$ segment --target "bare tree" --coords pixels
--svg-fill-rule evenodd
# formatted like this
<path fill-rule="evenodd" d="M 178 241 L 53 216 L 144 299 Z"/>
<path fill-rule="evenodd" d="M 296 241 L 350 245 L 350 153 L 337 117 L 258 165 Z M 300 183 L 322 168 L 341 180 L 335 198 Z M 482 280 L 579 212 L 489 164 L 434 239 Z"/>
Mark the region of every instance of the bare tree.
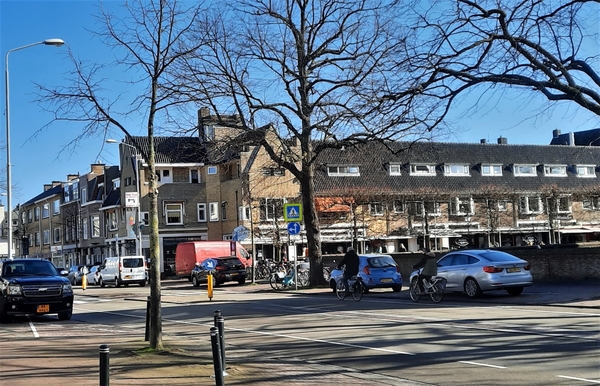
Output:
<path fill-rule="evenodd" d="M 196 35 L 194 40 L 187 37 L 202 11 L 202 4 L 196 4 L 184 9 L 176 0 L 158 0 L 150 1 L 134 0 L 124 4 L 125 17 L 118 17 L 103 8 L 99 9 L 98 22 L 104 28 L 99 32 L 94 32 L 106 45 L 113 48 L 116 56 L 113 62 L 105 64 L 87 64 L 69 53 L 74 67 L 66 86 L 50 87 L 39 85 L 41 91 L 38 99 L 46 109 L 55 115 L 53 122 L 60 121 L 76 122 L 83 125 L 81 135 L 68 144 L 74 148 L 82 138 L 90 136 L 108 138 L 112 130 L 120 131 L 131 140 L 148 163 L 149 170 L 150 270 L 151 292 L 150 327 L 150 347 L 156 349 L 162 349 L 160 261 L 158 230 L 158 194 L 155 161 L 154 137 L 157 130 L 155 123 L 161 118 L 166 122 L 172 122 L 170 111 L 187 101 L 175 92 L 172 86 L 173 80 L 169 71 L 182 57 L 197 49 L 205 42 Z M 145 118 L 148 147 L 136 143 L 126 122 L 139 112 Z M 117 74 L 125 76 L 128 90 L 140 90 L 128 100 L 128 105 L 122 102 L 127 99 L 128 92 L 117 95 L 110 93 L 105 84 L 110 81 L 118 82 Z M 102 78 L 106 65 L 111 65 L 110 79 Z M 124 106 L 119 112 L 118 106 Z"/>
<path fill-rule="evenodd" d="M 600 115 L 600 76 L 597 70 L 600 57 L 598 53 L 600 12 L 599 0 L 566 0 L 562 1 L 510 0 L 438 0 L 426 4 L 422 2 L 413 9 L 418 16 L 414 21 L 415 35 L 428 37 L 428 41 L 418 40 L 414 48 L 414 68 L 429 73 L 429 78 L 422 84 L 426 92 L 438 92 L 438 97 L 453 100 L 460 94 L 477 86 L 487 87 L 487 91 L 492 92 L 499 89 L 497 85 L 521 88 L 525 97 L 540 93 L 550 101 L 570 101 L 596 115 Z"/>
<path fill-rule="evenodd" d="M 258 127 L 267 128 L 277 135 L 271 141 L 268 135 L 257 136 L 254 144 L 262 146 L 276 164 L 286 168 L 298 181 L 300 186 L 313 285 L 323 283 L 319 221 L 315 208 L 314 174 L 317 156 L 325 149 L 346 147 L 362 141 L 393 139 L 411 134 L 426 135 L 429 106 L 418 104 L 412 82 L 395 81 L 394 101 L 378 98 L 382 87 L 389 88 L 391 79 L 397 79 L 406 73 L 405 29 L 400 24 L 402 8 L 395 1 L 369 0 L 317 0 L 311 1 L 253 0 L 219 3 L 219 9 L 198 24 L 199 36 L 212 36 L 212 43 L 197 51 L 180 73 L 181 89 L 195 96 L 214 111 L 245 117 L 238 127 L 243 131 L 258 131 Z M 297 141 L 298 147 L 286 145 L 293 139 Z"/>

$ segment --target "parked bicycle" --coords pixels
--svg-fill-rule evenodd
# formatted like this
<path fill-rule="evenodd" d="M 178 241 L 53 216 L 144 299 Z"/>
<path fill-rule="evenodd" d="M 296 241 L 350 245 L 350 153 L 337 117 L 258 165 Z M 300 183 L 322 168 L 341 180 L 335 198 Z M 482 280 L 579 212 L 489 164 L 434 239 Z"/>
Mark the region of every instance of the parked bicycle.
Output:
<path fill-rule="evenodd" d="M 305 287 L 309 285 L 309 270 L 300 268 L 297 268 L 297 280 L 295 271 L 292 267 L 286 272 L 284 267 L 282 266 L 272 272 L 269 283 L 274 290 L 279 290 L 291 288 L 296 286 L 296 280 L 299 287 Z"/>
<path fill-rule="evenodd" d="M 351 277 L 348 281 L 349 289 L 352 296 L 355 301 L 360 301 L 362 298 L 365 290 L 365 286 L 361 277 L 357 275 Z M 342 274 L 337 281 L 336 288 L 336 294 L 338 299 L 342 300 L 346 297 L 346 293 L 343 276 Z"/>
<path fill-rule="evenodd" d="M 418 274 L 411 282 L 409 291 L 411 299 L 416 303 L 420 298 L 420 296 L 426 295 L 430 295 L 433 302 L 438 303 L 443 299 L 446 283 L 446 279 L 442 277 L 438 276 L 433 277 L 429 280 L 422 278 Z M 418 280 L 422 280 L 424 292 L 421 291 L 418 284 Z"/>

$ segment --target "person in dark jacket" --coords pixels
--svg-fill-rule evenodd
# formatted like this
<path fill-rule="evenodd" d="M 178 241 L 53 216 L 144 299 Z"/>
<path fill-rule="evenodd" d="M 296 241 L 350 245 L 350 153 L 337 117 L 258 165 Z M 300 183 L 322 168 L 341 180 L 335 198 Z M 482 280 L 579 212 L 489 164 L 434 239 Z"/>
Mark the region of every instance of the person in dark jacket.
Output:
<path fill-rule="evenodd" d="M 349 289 L 349 284 L 348 280 L 353 276 L 357 275 L 359 270 L 359 258 L 358 254 L 354 251 L 353 247 L 348 247 L 347 252 L 343 258 L 337 266 L 337 269 L 341 269 L 344 264 L 345 266 L 343 277 L 346 295 L 350 292 Z"/>
<path fill-rule="evenodd" d="M 420 292 L 424 293 L 423 279 L 426 279 L 428 283 L 432 277 L 437 275 L 437 261 L 435 253 L 426 248 L 423 251 L 423 255 L 419 262 L 413 265 L 413 269 L 423 268 L 417 279 L 419 287 Z"/>

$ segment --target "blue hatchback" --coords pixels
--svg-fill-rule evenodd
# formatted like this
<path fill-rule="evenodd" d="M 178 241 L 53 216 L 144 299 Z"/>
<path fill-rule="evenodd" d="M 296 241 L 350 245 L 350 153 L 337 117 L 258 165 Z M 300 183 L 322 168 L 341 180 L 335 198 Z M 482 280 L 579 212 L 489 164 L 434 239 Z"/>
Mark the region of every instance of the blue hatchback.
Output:
<path fill-rule="evenodd" d="M 390 255 L 380 254 L 360 254 L 359 275 L 363 280 L 366 290 L 377 288 L 390 288 L 395 292 L 401 291 L 402 287 L 402 279 L 398 265 Z M 331 271 L 330 286 L 335 293 L 336 284 L 337 280 L 342 278 L 343 274 L 342 270 L 335 269 Z"/>

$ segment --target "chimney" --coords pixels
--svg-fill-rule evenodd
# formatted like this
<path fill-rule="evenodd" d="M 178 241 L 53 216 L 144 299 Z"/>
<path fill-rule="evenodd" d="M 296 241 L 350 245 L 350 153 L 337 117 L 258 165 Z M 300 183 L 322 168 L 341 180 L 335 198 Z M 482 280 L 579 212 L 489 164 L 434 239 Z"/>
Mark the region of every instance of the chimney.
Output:
<path fill-rule="evenodd" d="M 62 184 L 62 182 L 60 181 L 52 181 L 51 185 L 53 186 L 51 187 L 55 187 Z"/>
<path fill-rule="evenodd" d="M 485 139 L 480 139 L 480 143 L 482 144 L 486 144 L 487 142 L 487 140 Z"/>
<path fill-rule="evenodd" d="M 576 145 L 575 142 L 574 132 L 569 132 L 569 143 L 567 143 L 571 146 L 575 146 Z"/>
<path fill-rule="evenodd" d="M 507 138 L 505 138 L 501 136 L 500 136 L 497 141 L 498 144 L 506 145 L 508 142 L 507 143 Z"/>
<path fill-rule="evenodd" d="M 43 190 L 46 191 L 47 191 L 53 187 L 53 184 L 44 184 L 43 186 Z"/>
<path fill-rule="evenodd" d="M 553 134 L 553 138 L 556 138 L 560 136 L 561 134 L 561 130 L 557 129 L 554 129 L 552 133 Z"/>
<path fill-rule="evenodd" d="M 100 175 L 104 174 L 104 168 L 105 164 L 99 163 L 95 163 L 97 164 L 91 164 L 91 173 L 95 174 Z"/>
<path fill-rule="evenodd" d="M 67 177 L 67 181 L 71 181 L 78 178 L 79 176 L 79 174 L 68 174 Z"/>

